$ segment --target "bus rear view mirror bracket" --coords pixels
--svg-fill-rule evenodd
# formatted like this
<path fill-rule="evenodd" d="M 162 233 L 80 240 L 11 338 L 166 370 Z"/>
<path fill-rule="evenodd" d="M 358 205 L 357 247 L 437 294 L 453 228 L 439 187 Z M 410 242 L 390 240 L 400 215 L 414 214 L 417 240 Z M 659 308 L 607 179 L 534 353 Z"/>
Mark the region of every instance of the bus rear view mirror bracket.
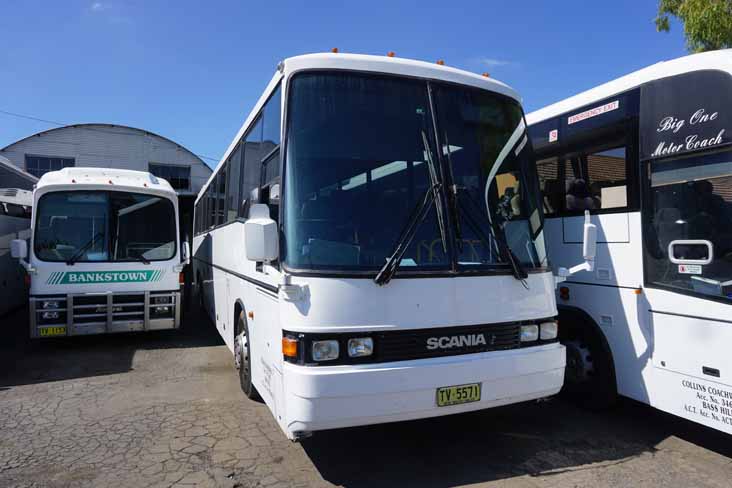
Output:
<path fill-rule="evenodd" d="M 16 259 L 18 259 L 21 265 L 27 272 L 31 273 L 35 271 L 27 260 L 28 254 L 28 249 L 27 242 L 22 239 L 15 239 L 11 241 L 10 250 L 11 248 L 11 256 Z"/>
<path fill-rule="evenodd" d="M 258 262 L 268 262 L 275 261 L 279 256 L 279 240 L 277 224 L 270 216 L 269 207 L 265 204 L 252 204 L 249 213 L 249 219 L 244 223 L 244 227 L 246 254 L 247 260 Z"/>
<path fill-rule="evenodd" d="M 597 238 L 597 229 L 596 225 L 591 223 L 590 211 L 585 210 L 585 219 L 583 229 L 583 237 L 582 250 L 584 262 L 583 262 L 568 269 L 563 267 L 559 267 L 557 276 L 555 276 L 555 284 L 563 282 L 570 276 L 582 271 L 587 271 L 592 272 L 594 269 L 594 263 L 596 254 Z"/>

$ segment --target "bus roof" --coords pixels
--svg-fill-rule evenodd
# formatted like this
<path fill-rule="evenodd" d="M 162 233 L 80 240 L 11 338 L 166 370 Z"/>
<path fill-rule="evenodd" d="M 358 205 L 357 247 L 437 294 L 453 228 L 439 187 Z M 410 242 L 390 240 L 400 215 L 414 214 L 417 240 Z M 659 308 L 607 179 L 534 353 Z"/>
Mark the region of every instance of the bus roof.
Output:
<path fill-rule="evenodd" d="M 288 76 L 298 71 L 309 69 L 328 69 L 372 72 L 399 75 L 444 81 L 473 86 L 503 94 L 522 102 L 517 92 L 507 85 L 491 78 L 448 66 L 416 60 L 396 57 L 343 53 L 317 53 L 295 56 L 283 60 L 284 74 Z"/>
<path fill-rule="evenodd" d="M 202 187 L 196 199 L 196 204 L 215 178 L 222 163 L 227 160 L 250 125 L 281 79 L 305 70 L 338 70 L 367 72 L 397 75 L 450 82 L 479 88 L 495 92 L 510 97 L 521 103 L 521 98 L 515 90 L 507 85 L 494 79 L 452 67 L 428 62 L 395 57 L 345 53 L 313 53 L 286 58 L 277 66 L 277 70 L 218 163 L 207 181 Z"/>
<path fill-rule="evenodd" d="M 143 192 L 153 191 L 169 193 L 175 197 L 175 192 L 167 180 L 155 176 L 147 172 L 117 169 L 84 167 L 70 167 L 46 173 L 39 179 L 36 189 L 41 190 L 53 186 L 63 186 L 84 185 L 86 190 L 91 185 L 100 185 L 113 190 L 115 186 L 124 187 L 125 190 L 138 189 Z"/>
<path fill-rule="evenodd" d="M 694 71 L 705 70 L 717 70 L 732 72 L 732 49 L 713 51 L 685 56 L 667 61 L 663 61 L 608 82 L 535 111 L 527 115 L 527 123 L 531 125 L 557 116 L 640 86 L 645 83 L 655 80 Z"/>

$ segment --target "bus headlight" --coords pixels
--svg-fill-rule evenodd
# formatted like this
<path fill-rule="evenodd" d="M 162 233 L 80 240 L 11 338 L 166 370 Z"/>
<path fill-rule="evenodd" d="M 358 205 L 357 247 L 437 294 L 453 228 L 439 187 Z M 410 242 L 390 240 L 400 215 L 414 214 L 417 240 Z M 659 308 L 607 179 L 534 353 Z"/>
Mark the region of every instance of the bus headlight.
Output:
<path fill-rule="evenodd" d="M 328 361 L 337 359 L 339 356 L 339 344 L 337 340 L 321 340 L 312 342 L 312 357 L 314 361 Z"/>
<path fill-rule="evenodd" d="M 42 304 L 41 308 L 44 309 L 58 309 L 59 307 L 59 301 L 55 300 L 51 300 L 49 301 L 43 301 Z"/>
<path fill-rule="evenodd" d="M 520 342 L 529 342 L 538 340 L 539 336 L 539 326 L 534 324 L 530 325 L 522 325 L 520 329 Z"/>
<path fill-rule="evenodd" d="M 541 323 L 540 328 L 540 340 L 552 340 L 557 338 L 558 332 L 558 326 L 557 322 L 551 321 L 553 322 L 547 322 Z"/>
<path fill-rule="evenodd" d="M 373 339 L 369 337 L 363 338 L 352 338 L 348 340 L 348 353 L 349 357 L 358 357 L 369 356 L 373 354 Z"/>
<path fill-rule="evenodd" d="M 42 318 L 45 320 L 58 319 L 59 317 L 59 312 L 57 311 L 48 311 L 42 313 Z"/>

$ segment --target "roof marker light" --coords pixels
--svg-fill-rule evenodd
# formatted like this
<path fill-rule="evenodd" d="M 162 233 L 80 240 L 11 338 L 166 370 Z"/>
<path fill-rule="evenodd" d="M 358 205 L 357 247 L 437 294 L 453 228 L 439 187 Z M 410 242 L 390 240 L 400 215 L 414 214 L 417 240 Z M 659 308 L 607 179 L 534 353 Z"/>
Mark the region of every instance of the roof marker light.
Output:
<path fill-rule="evenodd" d="M 387 57 L 393 57 L 395 56 L 395 52 L 391 51 L 390 51 L 387 53 Z"/>
<path fill-rule="evenodd" d="M 111 179 L 107 182 L 110 184 L 113 184 L 112 180 Z"/>
<path fill-rule="evenodd" d="M 331 49 L 331 52 L 334 53 L 338 53 L 339 51 L 340 50 L 336 47 L 335 47 Z"/>
<path fill-rule="evenodd" d="M 73 178 L 71 182 L 73 183 L 76 183 L 76 180 L 74 179 Z"/>
<path fill-rule="evenodd" d="M 488 72 L 484 72 L 483 74 L 482 72 L 482 76 L 488 78 L 490 77 L 490 74 Z"/>
<path fill-rule="evenodd" d="M 441 60 L 437 60 L 436 63 L 437 65 L 444 66 L 445 64 L 444 60 L 440 59 Z"/>

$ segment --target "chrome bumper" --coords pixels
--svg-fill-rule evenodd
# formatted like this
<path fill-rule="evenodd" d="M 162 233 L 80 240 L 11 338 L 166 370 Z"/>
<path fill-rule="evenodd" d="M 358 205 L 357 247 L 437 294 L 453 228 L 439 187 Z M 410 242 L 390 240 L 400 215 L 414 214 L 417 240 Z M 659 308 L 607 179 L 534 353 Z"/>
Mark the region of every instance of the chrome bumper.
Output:
<path fill-rule="evenodd" d="M 122 332 L 175 329 L 180 325 L 181 291 L 98 293 L 30 296 L 30 338 L 37 338 L 113 333 Z"/>

